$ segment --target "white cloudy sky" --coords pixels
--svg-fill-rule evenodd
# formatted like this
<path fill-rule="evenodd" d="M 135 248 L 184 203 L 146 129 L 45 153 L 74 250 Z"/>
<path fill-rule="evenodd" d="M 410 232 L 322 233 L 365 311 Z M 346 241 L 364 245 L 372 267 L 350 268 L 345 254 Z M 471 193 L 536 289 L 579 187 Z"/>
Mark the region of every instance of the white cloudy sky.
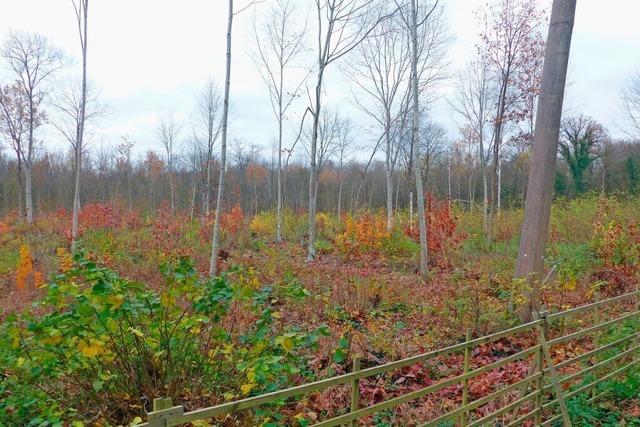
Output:
<path fill-rule="evenodd" d="M 90 0 L 88 73 L 93 85 L 99 89 L 102 101 L 108 106 L 108 114 L 94 131 L 93 145 L 105 147 L 119 143 L 121 135 L 128 135 L 136 141 L 138 151 L 161 148 L 155 131 L 159 118 L 171 114 L 185 122 L 185 131 L 195 105 L 195 95 L 210 75 L 221 83 L 223 78 L 227 1 L 220 0 Z M 570 69 L 568 101 L 574 110 L 590 115 L 605 124 L 613 136 L 623 136 L 624 121 L 618 119 L 620 90 L 626 78 L 640 66 L 640 26 L 636 24 L 640 11 L 638 0 L 578 0 Z M 275 130 L 267 92 L 249 55 L 253 46 L 252 19 L 273 0 L 266 0 L 256 9 L 247 11 L 236 17 L 234 29 L 234 50 L 231 97 L 234 111 L 229 131 L 232 137 L 265 147 L 265 156 L 269 156 Z M 78 56 L 79 48 L 71 0 L 0 0 L 0 43 L 9 29 L 40 32 L 72 56 Z M 449 25 L 454 38 L 450 52 L 452 73 L 466 62 L 473 48 L 477 34 L 473 14 L 486 0 L 443 0 Z M 330 70 L 327 92 L 332 104 L 354 118 L 363 144 L 372 137 L 364 130 L 371 127 L 353 107 L 338 67 Z M 450 109 L 445 102 L 438 102 L 433 109 L 432 116 L 450 130 L 449 138 L 455 138 L 455 126 Z M 60 148 L 64 146 L 60 137 L 50 130 L 46 135 L 47 145 Z M 307 8 L 312 0 L 296 0 L 302 10 Z M 0 67 L 0 81 L 8 80 L 7 70 Z M 444 98 L 452 90 L 446 84 L 440 90 Z M 537 0 L 548 7 L 549 0 Z"/>

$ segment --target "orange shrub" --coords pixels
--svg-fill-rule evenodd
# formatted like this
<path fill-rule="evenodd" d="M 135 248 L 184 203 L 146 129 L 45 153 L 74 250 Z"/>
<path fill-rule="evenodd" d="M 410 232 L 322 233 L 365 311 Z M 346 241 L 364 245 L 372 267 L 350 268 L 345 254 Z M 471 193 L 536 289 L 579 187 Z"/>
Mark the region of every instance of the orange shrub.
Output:
<path fill-rule="evenodd" d="M 385 239 L 389 238 L 390 235 L 386 227 L 386 222 L 382 219 L 371 214 L 366 214 L 354 220 L 351 216 L 347 216 L 345 223 L 345 228 L 344 232 L 338 235 L 335 240 L 336 246 L 341 253 L 348 255 L 360 255 L 366 253 L 374 253 L 379 251 L 382 247 Z"/>
<path fill-rule="evenodd" d="M 221 221 L 220 225 L 222 230 L 226 232 L 230 235 L 236 237 L 242 228 L 244 220 L 244 214 L 240 205 L 241 204 L 235 204 L 229 212 L 224 212 L 221 217 Z"/>
<path fill-rule="evenodd" d="M 22 290 L 26 289 L 30 281 L 34 288 L 40 287 L 44 282 L 44 277 L 42 273 L 35 270 L 33 258 L 29 246 L 22 244 L 19 249 L 19 259 L 16 271 L 16 286 L 18 290 Z"/>

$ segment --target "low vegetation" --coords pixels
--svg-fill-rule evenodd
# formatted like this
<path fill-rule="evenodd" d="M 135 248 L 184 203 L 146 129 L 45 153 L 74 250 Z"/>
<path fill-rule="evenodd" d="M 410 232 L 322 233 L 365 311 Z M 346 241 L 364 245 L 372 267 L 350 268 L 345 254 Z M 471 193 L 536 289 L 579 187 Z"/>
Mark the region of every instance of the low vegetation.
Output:
<path fill-rule="evenodd" d="M 0 272 L 1 301 L 0 366 L 0 425 L 44 425 L 70 422 L 124 424 L 142 420 L 153 397 L 170 396 L 190 410 L 350 371 L 351 357 L 361 355 L 364 367 L 379 364 L 462 340 L 468 327 L 476 337 L 515 324 L 525 285 L 511 279 L 522 212 L 516 209 L 501 212 L 496 223 L 496 237 L 490 243 L 481 230 L 481 212 L 462 210 L 452 204 L 433 201 L 429 219 L 432 269 L 427 285 L 417 275 L 419 249 L 411 222 L 404 211 L 395 215 L 393 228 L 387 231 L 384 213 L 356 213 L 341 219 L 325 212 L 317 215 L 319 258 L 311 265 L 304 263 L 304 217 L 286 211 L 283 232 L 286 242 L 273 244 L 274 215 L 268 211 L 249 217 L 237 206 L 222 217 L 224 250 L 220 253 L 223 275 L 207 278 L 210 221 L 189 220 L 187 214 L 171 215 L 161 208 L 153 217 L 107 205 L 86 205 L 81 212 L 81 238 L 70 255 L 67 212 L 39 216 L 33 228 L 25 227 L 10 215 L 1 219 Z M 602 298 L 634 290 L 640 274 L 640 234 L 636 224 L 640 198 L 603 197 L 595 194 L 572 200 L 558 199 L 554 204 L 547 264 L 557 266 L 557 275 L 543 288 L 543 299 L 549 310 L 560 310 L 593 301 L 596 290 Z M 578 399 L 570 402 L 570 412 L 590 425 L 620 425 L 610 420 L 639 421 L 638 373 L 602 385 L 612 394 L 598 407 Z M 347 406 L 348 389 L 310 395 L 299 407 L 271 407 L 238 417 L 250 424 L 306 423 Z M 361 387 L 363 401 L 372 403 L 429 382 L 435 372 L 419 370 L 390 388 L 367 379 Z M 368 419 L 379 426 L 427 416 L 437 409 L 423 403 Z M 471 390 L 477 397 L 490 390 L 493 377 L 480 377 Z"/>

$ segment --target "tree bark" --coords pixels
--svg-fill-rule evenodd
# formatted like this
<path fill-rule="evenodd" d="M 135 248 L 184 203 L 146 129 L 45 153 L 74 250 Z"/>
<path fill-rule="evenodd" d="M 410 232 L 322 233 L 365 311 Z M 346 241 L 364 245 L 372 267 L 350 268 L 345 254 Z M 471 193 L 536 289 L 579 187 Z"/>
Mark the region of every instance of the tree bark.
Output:
<path fill-rule="evenodd" d="M 522 320 L 530 320 L 533 312 L 538 312 L 540 307 L 539 284 L 544 268 L 544 261 L 548 232 L 561 117 L 572 33 L 575 16 L 576 0 L 554 0 L 553 3 L 542 77 L 541 89 L 539 98 L 529 179 L 521 237 L 515 270 L 515 277 L 525 279 L 531 283 L 531 291 L 527 294 L 528 300 L 521 312 Z"/>

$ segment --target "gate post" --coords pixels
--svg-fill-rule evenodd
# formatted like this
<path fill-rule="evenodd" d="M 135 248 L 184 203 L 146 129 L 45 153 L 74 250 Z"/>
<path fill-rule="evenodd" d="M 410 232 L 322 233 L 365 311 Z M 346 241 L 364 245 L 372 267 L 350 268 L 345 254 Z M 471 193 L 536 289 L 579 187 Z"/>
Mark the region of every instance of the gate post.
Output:
<path fill-rule="evenodd" d="M 571 427 L 571 423 L 566 405 L 562 393 L 562 391 L 549 349 L 546 337 L 548 330 L 547 314 L 546 311 L 540 314 L 543 325 L 537 327 L 540 345 L 549 370 L 549 374 L 555 390 L 556 395 L 563 419 L 563 423 L 565 427 Z"/>

